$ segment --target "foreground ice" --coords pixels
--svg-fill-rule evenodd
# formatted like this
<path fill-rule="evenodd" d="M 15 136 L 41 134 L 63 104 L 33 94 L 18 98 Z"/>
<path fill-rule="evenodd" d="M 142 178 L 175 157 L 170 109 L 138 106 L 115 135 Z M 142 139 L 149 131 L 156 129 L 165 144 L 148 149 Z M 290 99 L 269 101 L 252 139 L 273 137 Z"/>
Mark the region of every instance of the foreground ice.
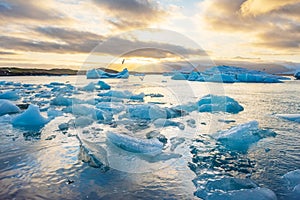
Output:
<path fill-rule="evenodd" d="M 145 94 L 143 93 L 138 94 L 134 94 L 131 92 L 126 90 L 124 91 L 120 91 L 110 90 L 110 91 L 103 93 L 99 93 L 98 96 L 105 97 L 119 98 L 124 99 L 129 99 L 134 100 L 143 101 Z"/>
<path fill-rule="evenodd" d="M 199 111 L 202 112 L 225 112 L 232 113 L 234 114 L 244 110 L 244 108 L 235 100 L 234 99 L 227 96 L 219 96 L 210 94 L 203 97 L 198 101 Z"/>
<path fill-rule="evenodd" d="M 248 148 L 253 144 L 257 142 L 261 139 L 269 136 L 273 136 L 273 137 L 277 134 L 271 131 L 259 129 L 257 121 L 252 121 L 250 122 L 238 125 L 229 129 L 229 130 L 218 132 L 213 136 L 216 140 L 220 141 L 224 146 L 232 150 L 235 150 L 243 152 L 247 152 Z"/>
<path fill-rule="evenodd" d="M 276 114 L 276 116 L 287 120 L 294 121 L 300 123 L 300 114 Z"/>
<path fill-rule="evenodd" d="M 123 134 L 118 134 L 110 132 L 107 133 L 107 138 L 110 142 L 123 149 L 127 151 L 135 153 L 139 153 L 148 155 L 152 155 L 152 156 L 160 154 L 163 148 L 163 143 L 160 142 L 157 138 L 147 139 L 140 139 L 136 138 Z"/>
<path fill-rule="evenodd" d="M 124 70 L 118 73 L 109 73 L 104 71 L 100 69 L 96 69 L 88 70 L 86 74 L 87 78 L 87 79 L 91 79 L 106 78 L 127 78 L 129 77 L 129 73 L 127 69 L 127 68 L 124 69 L 122 69 Z"/>
<path fill-rule="evenodd" d="M 296 200 L 300 199 L 300 169 L 296 169 L 298 170 L 291 171 L 283 175 L 283 179 L 287 182 L 288 189 L 289 191 L 288 198 L 292 200 Z"/>
<path fill-rule="evenodd" d="M 49 119 L 44 118 L 40 113 L 39 108 L 38 106 L 30 104 L 26 111 L 22 113 L 15 117 L 12 121 L 13 126 L 15 126 L 27 128 L 32 128 L 41 127 L 45 125 L 45 124 L 49 122 Z"/>
<path fill-rule="evenodd" d="M 257 187 L 258 188 L 250 189 L 246 189 L 240 190 L 230 191 L 226 193 L 216 192 L 206 198 L 206 200 L 277 200 L 277 198 L 274 192 L 271 190 L 270 189 Z"/>
<path fill-rule="evenodd" d="M 7 114 L 17 113 L 21 111 L 20 110 L 19 107 L 18 107 L 14 104 L 11 102 L 7 100 L 4 100 L 0 99 L 0 116 Z"/>

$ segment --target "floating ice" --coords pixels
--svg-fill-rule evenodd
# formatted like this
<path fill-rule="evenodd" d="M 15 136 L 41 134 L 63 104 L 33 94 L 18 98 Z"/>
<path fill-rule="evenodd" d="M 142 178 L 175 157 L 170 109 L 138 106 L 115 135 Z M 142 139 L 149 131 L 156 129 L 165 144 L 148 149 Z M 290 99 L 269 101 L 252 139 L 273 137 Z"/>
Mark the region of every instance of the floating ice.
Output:
<path fill-rule="evenodd" d="M 130 118 L 133 118 L 145 120 L 155 120 L 161 118 L 166 119 L 167 117 L 167 113 L 165 109 L 153 104 L 142 104 L 138 105 L 131 105 L 127 107 L 127 112 Z"/>
<path fill-rule="evenodd" d="M 18 108 L 15 104 L 14 104 L 11 102 L 7 100 L 4 100 L 0 99 L 0 116 L 7 114 L 16 113 L 20 112 L 19 106 Z"/>
<path fill-rule="evenodd" d="M 124 104 L 120 103 L 108 102 L 99 102 L 96 106 L 96 108 L 98 108 L 105 111 L 112 112 L 110 113 L 116 114 L 122 112 L 125 108 Z"/>
<path fill-rule="evenodd" d="M 227 96 L 219 96 L 210 94 L 203 97 L 198 101 L 199 111 L 202 112 L 226 112 L 235 114 L 239 112 L 244 110 L 244 108 L 235 100 L 234 99 Z"/>
<path fill-rule="evenodd" d="M 96 83 L 91 82 L 90 83 L 82 88 L 82 90 L 90 92 L 94 91 L 96 89 L 95 84 Z"/>
<path fill-rule="evenodd" d="M 144 93 L 136 94 L 131 93 L 131 92 L 126 90 L 124 91 L 118 91 L 110 90 L 110 91 L 103 93 L 99 93 L 98 96 L 107 97 L 120 98 L 125 99 L 129 99 L 134 100 L 143 101 L 144 95 L 145 97 Z"/>
<path fill-rule="evenodd" d="M 30 128 L 41 127 L 45 125 L 45 124 L 49 122 L 49 119 L 44 118 L 40 113 L 39 108 L 38 106 L 34 105 L 29 105 L 29 106 L 26 111 L 22 113 L 15 117 L 12 121 L 13 126 L 23 127 L 26 128 Z"/>
<path fill-rule="evenodd" d="M 297 122 L 300 123 L 300 114 L 276 114 L 276 116 L 277 116 L 284 119 Z"/>
<path fill-rule="evenodd" d="M 273 136 L 273 137 L 277 134 L 271 131 L 259 129 L 257 121 L 250 121 L 250 122 L 238 125 L 238 126 L 233 127 L 228 130 L 215 133 L 213 137 L 219 141 L 226 147 L 230 149 L 239 151 L 244 152 L 246 152 L 250 146 L 254 143 L 258 142 L 261 139 L 269 136 Z"/>
<path fill-rule="evenodd" d="M 171 78 L 171 79 L 176 80 L 187 80 L 189 75 L 188 74 L 184 74 L 180 72 L 176 72 Z"/>
<path fill-rule="evenodd" d="M 5 91 L 7 92 L 0 93 L 0 99 L 3 99 L 16 100 L 20 99 L 20 96 L 19 96 L 17 91 Z"/>
<path fill-rule="evenodd" d="M 107 138 L 110 142 L 123 149 L 124 150 L 135 153 L 139 153 L 154 156 L 160 154 L 163 148 L 163 143 L 160 142 L 157 138 L 147 139 L 140 139 L 136 138 L 123 134 L 118 134 L 110 132 L 107 133 Z"/>
<path fill-rule="evenodd" d="M 61 106 L 68 106 L 72 105 L 72 99 L 67 97 L 61 96 L 62 95 L 58 96 L 51 100 L 50 104 L 52 105 Z"/>
<path fill-rule="evenodd" d="M 74 120 L 74 123 L 75 127 L 85 127 L 90 125 L 95 121 L 91 118 L 86 116 L 81 116 L 77 118 Z"/>
<path fill-rule="evenodd" d="M 161 119 L 157 119 L 153 122 L 156 128 L 157 127 L 164 127 L 173 126 L 177 127 L 181 130 L 184 130 L 185 127 L 184 124 L 180 123 L 181 122 L 177 122 L 167 119 L 163 119 L 159 118 Z"/>
<path fill-rule="evenodd" d="M 59 116 L 63 116 L 63 112 L 59 110 L 51 109 L 50 108 L 47 112 L 48 117 L 50 118 L 54 118 Z"/>
<path fill-rule="evenodd" d="M 104 71 L 100 69 L 96 69 L 88 70 L 86 74 L 87 78 L 87 79 L 91 79 L 106 78 L 127 78 L 129 77 L 129 73 L 127 69 L 127 68 L 124 69 L 122 69 L 124 70 L 118 73 L 109 73 Z"/>
<path fill-rule="evenodd" d="M 99 82 L 98 80 L 98 85 L 99 85 L 101 90 L 110 90 L 111 88 L 111 86 L 106 83 L 105 82 L 100 80 Z"/>
<path fill-rule="evenodd" d="M 296 80 L 300 80 L 300 71 L 299 71 L 295 73 L 294 76 L 296 79 Z"/>
<path fill-rule="evenodd" d="M 250 189 L 246 189 L 230 191 L 226 193 L 216 192 L 215 192 L 204 199 L 208 200 L 277 200 L 277 198 L 274 192 L 271 190 L 270 189 L 257 187 L 258 188 Z"/>
<path fill-rule="evenodd" d="M 59 130 L 63 131 L 68 129 L 69 128 L 69 124 L 67 123 L 63 123 L 58 126 Z"/>
<path fill-rule="evenodd" d="M 291 171 L 283 175 L 283 179 L 287 181 L 288 182 L 288 186 L 291 188 L 293 188 L 299 184 L 300 184 L 300 169 L 296 169 L 298 170 Z"/>

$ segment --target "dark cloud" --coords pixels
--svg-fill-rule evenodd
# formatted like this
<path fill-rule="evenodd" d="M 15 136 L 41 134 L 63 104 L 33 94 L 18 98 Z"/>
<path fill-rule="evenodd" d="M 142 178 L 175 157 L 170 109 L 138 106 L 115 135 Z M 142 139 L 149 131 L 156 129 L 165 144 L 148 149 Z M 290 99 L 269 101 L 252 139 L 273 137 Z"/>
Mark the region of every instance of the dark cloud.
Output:
<path fill-rule="evenodd" d="M 55 22 L 66 20 L 67 17 L 61 13 L 54 9 L 49 8 L 44 4 L 47 4 L 47 1 L 43 1 L 39 2 L 34 0 L 2 0 L 0 3 L 0 23 L 5 24 L 13 22 L 17 22 L 24 23 L 27 21 L 41 21 L 39 22 L 46 21 L 57 21 Z"/>
<path fill-rule="evenodd" d="M 300 0 L 294 0 L 283 1 L 273 0 L 234 0 L 236 1 L 228 0 L 210 0 L 203 3 L 206 8 L 204 18 L 209 27 L 214 30 L 234 33 L 237 32 L 243 32 L 246 37 L 253 37 L 254 41 L 252 44 L 262 47 L 286 51 L 292 51 L 299 50 L 300 42 L 300 11 L 299 13 L 300 5 Z"/>
<path fill-rule="evenodd" d="M 106 12 L 108 16 L 106 20 L 112 25 L 119 29 L 125 30 L 129 30 L 129 29 L 146 27 L 153 23 L 163 20 L 163 19 L 167 14 L 155 1 L 149 0 L 92 0 L 102 11 Z"/>
<path fill-rule="evenodd" d="M 12 52 L 4 51 L 0 51 L 0 55 L 18 55 L 16 53 Z"/>

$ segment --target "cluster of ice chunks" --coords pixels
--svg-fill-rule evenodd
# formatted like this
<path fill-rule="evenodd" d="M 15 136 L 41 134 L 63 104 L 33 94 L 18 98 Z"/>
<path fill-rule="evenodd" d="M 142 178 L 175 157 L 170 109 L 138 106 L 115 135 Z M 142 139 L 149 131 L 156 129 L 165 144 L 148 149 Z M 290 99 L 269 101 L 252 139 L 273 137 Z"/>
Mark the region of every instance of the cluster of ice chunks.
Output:
<path fill-rule="evenodd" d="M 283 77 L 274 75 L 259 71 L 236 67 L 230 66 L 226 66 L 222 65 L 224 66 L 219 66 L 213 67 L 208 69 L 203 72 L 198 72 L 194 71 L 189 74 L 185 74 L 180 72 L 175 72 L 171 78 L 171 79 L 176 80 L 187 80 L 191 81 L 212 82 L 221 82 L 225 83 L 244 82 L 267 83 L 280 83 L 282 79 L 283 80 L 288 78 Z"/>
<path fill-rule="evenodd" d="M 96 69 L 88 70 L 86 74 L 87 79 L 91 79 L 108 78 L 125 78 L 125 79 L 129 77 L 129 72 L 126 67 L 125 69 L 118 73 L 109 73 L 104 71 L 100 69 Z"/>
<path fill-rule="evenodd" d="M 89 92 L 91 92 L 95 90 L 110 90 L 111 86 L 103 81 L 99 80 L 101 81 L 98 81 L 98 83 L 91 82 L 87 85 L 82 88 L 82 90 Z"/>
<path fill-rule="evenodd" d="M 248 148 L 253 144 L 266 137 L 271 137 L 269 136 L 275 137 L 276 133 L 269 130 L 263 130 L 258 127 L 258 122 L 256 121 L 250 121 L 250 122 L 238 125 L 231 128 L 229 130 L 217 132 L 213 136 L 216 140 L 220 142 L 227 148 L 231 150 L 236 150 L 242 152 L 247 152 Z"/>
<path fill-rule="evenodd" d="M 0 99 L 0 116 L 8 114 L 11 114 L 20 112 L 19 106 L 18 108 L 15 104 L 8 100 L 4 100 Z"/>

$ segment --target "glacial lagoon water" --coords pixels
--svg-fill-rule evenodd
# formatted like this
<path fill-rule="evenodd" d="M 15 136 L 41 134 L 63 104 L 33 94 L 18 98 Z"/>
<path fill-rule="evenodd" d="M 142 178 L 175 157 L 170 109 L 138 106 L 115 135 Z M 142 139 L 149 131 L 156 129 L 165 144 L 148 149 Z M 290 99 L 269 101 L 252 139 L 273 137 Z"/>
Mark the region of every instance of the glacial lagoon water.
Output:
<path fill-rule="evenodd" d="M 208 180 L 212 181 L 218 175 L 224 173 L 236 178 L 250 178 L 261 187 L 271 189 L 280 200 L 290 199 L 289 191 L 282 177 L 286 173 L 300 168 L 300 127 L 299 123 L 276 117 L 276 114 L 300 114 L 300 81 L 291 80 L 276 84 L 246 83 L 223 84 L 219 83 L 189 82 L 181 80 L 172 80 L 168 77 L 159 75 L 146 75 L 143 80 L 137 76 L 131 76 L 127 79 L 104 79 L 114 90 L 128 90 L 133 93 L 162 94 L 164 97 L 145 96 L 145 102 L 167 107 L 185 104 L 189 102 L 195 102 L 205 95 L 210 94 L 226 95 L 235 99 L 244 107 L 244 111 L 237 114 L 221 113 L 200 113 L 195 111 L 173 120 L 184 125 L 184 129 L 175 126 L 161 127 L 156 127 L 152 124 L 131 124 L 120 116 L 115 119 L 116 123 L 112 124 L 101 124 L 94 122 L 90 125 L 85 127 L 74 127 L 64 131 L 59 130 L 58 125 L 69 122 L 74 117 L 70 114 L 65 114 L 52 120 L 39 131 L 30 131 L 12 127 L 4 117 L 0 117 L 0 199 L 200 199 L 194 194 L 198 188 Z M 124 132 L 137 137 L 145 137 L 146 132 L 157 131 L 168 139 L 167 148 L 173 148 L 172 154 L 157 160 L 148 160 L 136 154 L 122 150 L 106 141 L 106 131 L 118 133 Z M 255 119 L 261 128 L 276 132 L 276 136 L 264 138 L 251 146 L 246 153 L 233 153 L 225 149 L 210 136 L 214 133 Z M 39 76 L 37 77 L 1 77 L 1 80 L 40 85 L 40 87 L 27 91 L 16 103 L 33 102 L 41 107 L 42 113 L 45 117 L 49 102 L 42 98 L 31 98 L 42 90 L 51 90 L 43 85 L 52 82 L 59 82 L 72 85 L 79 89 L 91 82 L 97 83 L 98 80 L 88 80 L 83 76 Z M 110 165 L 110 170 L 102 170 L 82 161 L 87 156 L 80 144 L 78 136 L 89 149 L 94 151 L 96 157 L 105 157 Z M 77 98 L 86 100 L 98 98 L 97 92 L 81 92 L 72 95 Z M 0 89 L 17 89 L 16 86 L 8 85 Z M 188 125 L 187 120 L 195 119 L 195 126 Z M 223 160 L 231 160 L 224 165 L 217 163 Z M 101 154 L 100 149 L 105 149 L 106 155 Z M 201 175 L 209 177 L 211 179 L 201 179 Z M 227 172 L 225 167 L 232 167 Z"/>

